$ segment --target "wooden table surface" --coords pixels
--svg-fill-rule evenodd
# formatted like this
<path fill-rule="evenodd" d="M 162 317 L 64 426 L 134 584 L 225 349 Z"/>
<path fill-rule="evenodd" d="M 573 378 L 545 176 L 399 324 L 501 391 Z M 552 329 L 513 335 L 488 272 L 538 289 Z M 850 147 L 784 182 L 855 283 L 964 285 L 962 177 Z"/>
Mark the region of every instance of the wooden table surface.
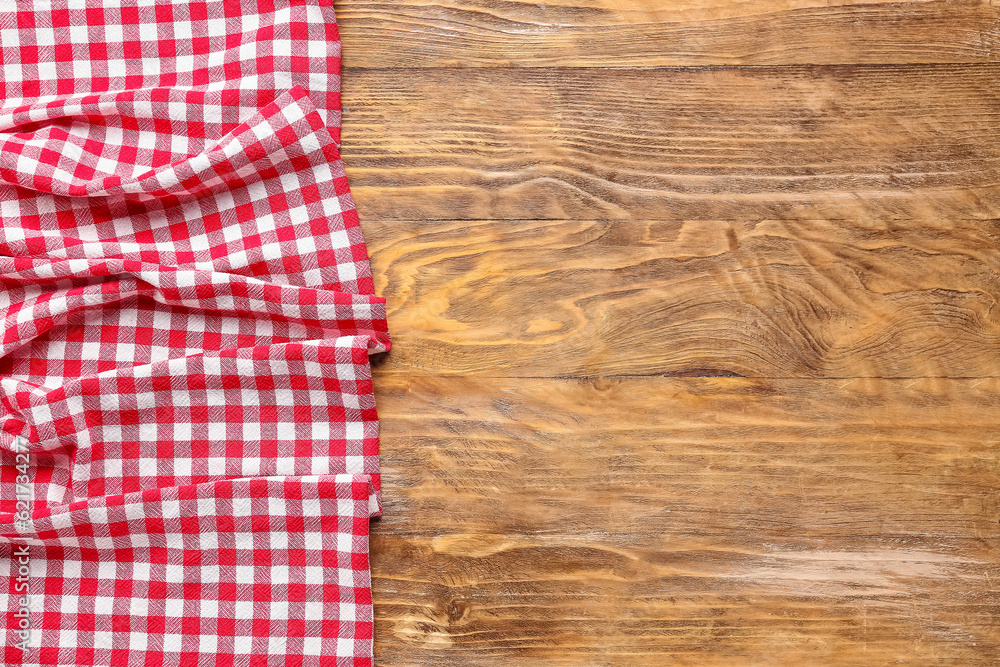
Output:
<path fill-rule="evenodd" d="M 1000 7 L 979 1 L 721 0 L 344 0 L 336 3 L 345 49 L 343 151 L 372 257 L 377 292 L 387 297 L 395 349 L 374 363 L 382 428 L 385 516 L 373 526 L 372 555 L 378 665 L 1000 665 L 1000 27 Z"/>

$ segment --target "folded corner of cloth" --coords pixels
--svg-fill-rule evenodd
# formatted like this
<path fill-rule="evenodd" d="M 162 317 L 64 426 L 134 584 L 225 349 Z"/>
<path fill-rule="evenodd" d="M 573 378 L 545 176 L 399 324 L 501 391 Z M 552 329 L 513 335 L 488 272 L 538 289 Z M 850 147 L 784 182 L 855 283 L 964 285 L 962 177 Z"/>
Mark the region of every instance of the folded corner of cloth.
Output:
<path fill-rule="evenodd" d="M 390 349 L 385 300 L 376 295 L 368 254 L 340 154 L 340 40 L 329 0 L 180 2 L 53 0 L 0 6 L 0 344 L 0 569 L 10 564 L 11 587 L 0 595 L 0 611 L 8 611 L 6 665 L 178 665 L 186 661 L 294 667 L 372 664 L 372 621 L 367 522 L 380 513 L 379 432 L 369 356 Z"/>

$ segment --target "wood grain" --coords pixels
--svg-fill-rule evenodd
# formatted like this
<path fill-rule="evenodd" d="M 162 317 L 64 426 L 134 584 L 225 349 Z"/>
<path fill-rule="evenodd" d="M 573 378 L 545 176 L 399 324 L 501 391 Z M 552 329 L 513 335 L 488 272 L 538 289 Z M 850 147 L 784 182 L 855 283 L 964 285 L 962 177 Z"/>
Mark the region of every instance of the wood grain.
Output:
<path fill-rule="evenodd" d="M 809 67 L 742 69 L 509 69 L 353 70 L 345 73 L 344 157 L 362 218 L 368 220 L 472 219 L 824 219 L 1000 218 L 1000 123 L 1000 66 L 990 65 Z"/>
<path fill-rule="evenodd" d="M 373 362 L 382 433 L 385 515 L 373 525 L 372 558 L 379 666 L 869 666 L 888 665 L 995 667 L 1000 650 L 1000 90 L 1000 9 L 989 2 L 646 0 L 401 0 L 394 3 L 346 0 L 336 4 L 345 50 L 343 153 L 372 257 L 377 292 L 387 297 L 394 350 Z"/>
<path fill-rule="evenodd" d="M 374 525 L 373 569 L 380 665 L 994 665 L 1000 650 L 1000 429 L 1000 380 L 753 380 L 738 378 L 635 378 L 588 380 L 382 377 L 377 395 L 382 422 L 385 516 Z"/>
<path fill-rule="evenodd" d="M 763 221 L 479 221 L 366 223 L 378 292 L 388 297 L 395 351 L 377 364 L 381 376 L 438 373 L 492 376 L 737 375 L 751 377 L 855 377 L 1000 376 L 1000 225 L 995 221 L 862 222 L 847 220 Z"/>
<path fill-rule="evenodd" d="M 437 67 L 636 66 L 836 64 L 855 63 L 996 62 L 1000 52 L 999 9 L 988 2 L 876 2 L 809 0 L 738 2 L 734 0 L 559 0 L 551 2 L 476 0 L 403 0 L 391 2 L 339 2 L 337 8 L 347 66 L 385 68 Z"/>

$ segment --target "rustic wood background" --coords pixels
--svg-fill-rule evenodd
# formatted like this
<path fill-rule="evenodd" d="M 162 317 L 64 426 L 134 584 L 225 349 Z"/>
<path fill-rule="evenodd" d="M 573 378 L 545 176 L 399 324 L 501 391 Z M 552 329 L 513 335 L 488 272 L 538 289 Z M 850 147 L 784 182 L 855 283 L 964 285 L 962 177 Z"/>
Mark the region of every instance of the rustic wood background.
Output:
<path fill-rule="evenodd" d="M 1000 97 L 1000 9 L 985 1 L 715 0 L 345 0 L 336 3 L 345 52 L 343 151 L 369 243 L 378 292 L 388 297 L 395 350 L 375 362 L 385 477 L 385 515 L 372 530 L 377 662 L 381 665 L 1000 665 Z"/>

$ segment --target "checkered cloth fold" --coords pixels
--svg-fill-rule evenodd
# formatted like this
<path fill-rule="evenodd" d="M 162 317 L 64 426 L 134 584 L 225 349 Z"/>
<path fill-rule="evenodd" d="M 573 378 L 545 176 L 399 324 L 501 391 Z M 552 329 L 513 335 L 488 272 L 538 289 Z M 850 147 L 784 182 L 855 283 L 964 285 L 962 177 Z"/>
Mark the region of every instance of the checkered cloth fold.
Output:
<path fill-rule="evenodd" d="M 181 663 L 250 665 L 371 664 L 371 605 L 367 553 L 368 517 L 380 513 L 377 421 L 368 355 L 389 349 L 384 299 L 375 296 L 368 256 L 338 149 L 340 41 L 329 0 L 216 0 L 175 4 L 161 0 L 10 0 L 0 4 L 0 568 L 9 563 L 11 589 L 0 593 L 0 609 L 8 620 L 5 662 L 29 665 L 175 665 Z M 31 599 L 25 620 L 17 617 L 26 580 Z M 30 559 L 30 578 L 18 582 L 22 557 Z M 30 638 L 18 649 L 21 622 L 29 624 Z"/>
<path fill-rule="evenodd" d="M 177 667 L 187 664 L 220 664 L 298 667 L 371 664 L 372 618 L 368 557 L 369 483 L 364 475 L 241 479 L 157 489 L 81 501 L 35 514 L 30 531 L 19 532 L 11 515 L 0 515 L 0 555 L 30 569 L 30 590 L 0 593 L 0 603 L 17 614 L 22 597 L 38 598 L 37 605 L 28 599 L 34 631 L 40 639 L 36 665 L 114 665 L 118 667 Z M 17 631 L 7 630 L 4 652 L 6 665 L 23 664 Z"/>
<path fill-rule="evenodd" d="M 27 437 L 35 457 L 35 499 L 44 506 L 92 496 L 251 475 L 356 473 L 371 475 L 378 492 L 377 424 L 367 354 L 389 348 L 384 300 L 373 295 L 366 250 L 338 154 L 304 91 L 296 88 L 258 112 L 207 152 L 135 177 L 78 182 L 46 156 L 48 150 L 18 136 L 17 147 L 0 151 L 0 196 L 18 181 L 20 197 L 0 202 L 0 264 L 0 312 L 4 317 L 0 347 L 0 444 Z"/>

